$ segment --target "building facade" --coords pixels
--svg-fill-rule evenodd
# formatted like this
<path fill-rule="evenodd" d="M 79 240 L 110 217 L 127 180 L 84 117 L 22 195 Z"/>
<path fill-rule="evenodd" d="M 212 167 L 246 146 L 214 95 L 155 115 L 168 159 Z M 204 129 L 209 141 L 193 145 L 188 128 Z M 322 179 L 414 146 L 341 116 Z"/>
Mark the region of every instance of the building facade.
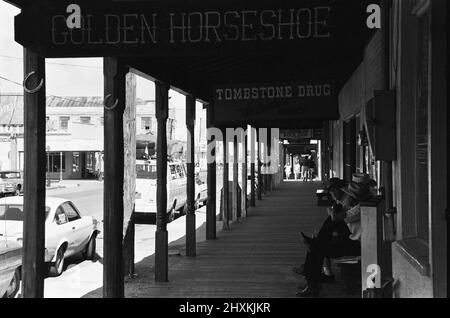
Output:
<path fill-rule="evenodd" d="M 340 120 L 328 123 L 329 135 L 327 141 L 331 155 L 329 162 L 330 175 L 350 180 L 353 172 L 368 172 L 378 183 L 380 190 L 387 189 L 391 181 L 395 223 L 395 238 L 392 244 L 391 258 L 395 297 L 444 297 L 447 293 L 447 255 L 448 251 L 446 210 L 447 206 L 447 154 L 448 140 L 446 86 L 446 1 L 408 0 L 393 0 L 387 10 L 390 19 L 384 25 L 389 31 L 383 28 L 374 34 L 366 48 L 363 61 L 339 93 Z M 384 175 L 383 161 L 377 158 L 383 150 L 392 153 L 392 180 Z M 393 96 L 392 103 L 385 99 L 380 103 L 376 102 L 380 95 Z M 371 136 L 370 129 L 381 130 L 381 126 L 386 128 L 375 137 Z"/>
<path fill-rule="evenodd" d="M 46 141 L 48 177 L 52 179 L 84 179 L 95 178 L 98 171 L 103 171 L 103 140 L 104 110 L 102 97 L 64 97 L 48 96 L 47 101 L 47 128 Z M 23 140 L 23 96 L 19 94 L 1 94 L 0 99 L 0 170 L 23 170 L 24 159 Z M 151 133 L 155 134 L 157 127 L 155 115 L 154 101 L 136 99 L 136 134 L 146 134 Z M 167 136 L 170 141 L 174 134 L 176 121 L 172 110 L 167 126 Z"/>

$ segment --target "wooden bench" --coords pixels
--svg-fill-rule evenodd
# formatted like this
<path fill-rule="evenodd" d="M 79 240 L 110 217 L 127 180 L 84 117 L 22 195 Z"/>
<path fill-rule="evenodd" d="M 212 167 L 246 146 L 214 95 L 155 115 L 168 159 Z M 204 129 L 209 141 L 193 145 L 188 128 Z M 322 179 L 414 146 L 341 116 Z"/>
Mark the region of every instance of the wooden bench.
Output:
<path fill-rule="evenodd" d="M 342 257 L 333 259 L 336 264 L 340 267 L 341 271 L 341 277 L 344 283 L 344 291 L 346 295 L 355 295 L 361 293 L 361 256 L 344 256 Z"/>

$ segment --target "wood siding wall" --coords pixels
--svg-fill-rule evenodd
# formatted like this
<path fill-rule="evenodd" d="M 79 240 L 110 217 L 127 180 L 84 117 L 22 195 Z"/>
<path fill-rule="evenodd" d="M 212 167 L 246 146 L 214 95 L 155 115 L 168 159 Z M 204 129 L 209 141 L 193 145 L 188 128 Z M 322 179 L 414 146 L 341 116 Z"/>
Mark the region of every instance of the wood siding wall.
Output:
<path fill-rule="evenodd" d="M 359 130 L 363 130 L 364 106 L 374 95 L 373 91 L 382 89 L 383 82 L 382 75 L 382 50 L 381 32 L 377 31 L 373 36 L 366 48 L 364 54 L 364 59 L 344 86 L 340 92 L 338 97 L 339 105 L 340 120 L 332 123 L 331 126 L 332 132 L 330 136 L 333 147 L 333 160 L 331 166 L 333 176 L 343 178 L 344 155 L 343 136 L 343 122 L 361 113 Z M 361 156 L 357 150 L 356 156 Z"/>

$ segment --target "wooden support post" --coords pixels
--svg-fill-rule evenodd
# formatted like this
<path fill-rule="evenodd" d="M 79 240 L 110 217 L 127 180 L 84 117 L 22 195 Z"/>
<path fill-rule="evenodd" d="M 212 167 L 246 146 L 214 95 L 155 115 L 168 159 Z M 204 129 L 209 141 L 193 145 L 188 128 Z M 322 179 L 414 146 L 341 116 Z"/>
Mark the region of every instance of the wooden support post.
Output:
<path fill-rule="evenodd" d="M 267 174 L 266 175 L 267 181 L 266 185 L 267 191 L 273 191 L 273 175 L 270 173 L 269 172 L 271 171 L 270 166 L 274 164 L 275 163 L 271 161 L 266 163 L 268 169 L 266 170 Z M 267 160 L 271 160 L 272 146 L 272 141 L 271 128 L 269 128 L 267 134 Z"/>
<path fill-rule="evenodd" d="M 44 286 L 45 266 L 44 262 L 45 242 L 45 200 L 46 190 L 45 186 L 46 172 L 46 98 L 45 75 L 45 59 L 40 57 L 36 53 L 24 48 L 24 74 L 25 78 L 30 75 L 28 80 L 24 83 L 27 88 L 24 93 L 24 150 L 25 154 L 24 179 L 24 211 L 28 211 L 24 215 L 23 233 L 22 292 L 24 298 L 44 298 Z M 42 83 L 41 89 L 34 93 L 29 91 L 38 87 Z"/>
<path fill-rule="evenodd" d="M 124 297 L 124 280 L 123 243 L 123 220 L 124 206 L 123 202 L 124 164 L 123 114 L 125 107 L 126 74 L 127 72 L 126 68 L 115 58 L 104 58 L 104 93 L 105 97 L 104 122 L 104 231 L 104 251 L 103 262 L 104 266 L 103 275 L 103 296 L 106 298 L 119 298 Z"/>
<path fill-rule="evenodd" d="M 256 183 L 255 176 L 255 162 L 256 158 L 255 149 L 256 148 L 255 143 L 256 140 L 255 131 L 253 127 L 251 127 L 250 132 L 251 136 L 250 141 L 251 146 L 250 155 L 251 169 L 250 173 L 251 175 L 251 193 L 250 206 L 255 208 L 256 204 L 256 198 L 255 187 Z"/>
<path fill-rule="evenodd" d="M 256 129 L 257 149 L 257 163 L 258 177 L 257 196 L 258 200 L 262 200 L 262 191 L 263 186 L 262 181 L 263 183 L 263 178 L 261 174 L 261 150 L 260 133 L 258 129 Z"/>
<path fill-rule="evenodd" d="M 134 261 L 135 255 L 135 222 L 132 216 L 128 223 L 124 240 L 124 256 L 125 268 L 124 266 L 125 272 L 129 277 L 133 277 L 135 273 L 135 265 Z"/>
<path fill-rule="evenodd" d="M 196 230 L 195 207 L 195 155 L 194 135 L 195 117 L 195 111 L 196 101 L 193 96 L 186 96 L 186 124 L 188 133 L 187 148 L 187 199 L 186 222 L 186 256 L 191 257 L 196 257 Z"/>
<path fill-rule="evenodd" d="M 240 204 L 238 192 L 239 188 L 239 184 L 238 179 L 239 178 L 238 169 L 239 168 L 238 161 L 239 157 L 238 144 L 237 138 L 234 138 L 233 143 L 233 180 L 232 187 L 233 185 L 232 194 L 232 198 L 233 202 L 232 207 L 232 220 L 233 222 L 238 221 L 238 209 Z"/>
<path fill-rule="evenodd" d="M 216 240 L 216 174 L 216 146 L 217 144 L 215 139 L 211 140 L 211 138 L 208 142 L 208 149 L 212 148 L 211 153 L 208 151 L 208 155 L 210 154 L 212 158 L 207 158 L 208 162 L 207 167 L 207 187 L 208 195 L 207 202 L 206 225 L 206 240 Z M 207 128 L 211 128 L 212 126 L 213 110 L 211 105 L 208 105 L 206 110 L 207 114 Z"/>
<path fill-rule="evenodd" d="M 167 206 L 167 134 L 166 127 L 168 116 L 169 85 L 158 81 L 155 84 L 156 94 L 155 105 L 156 109 L 157 127 L 157 200 L 157 227 L 155 237 L 155 282 L 168 282 L 168 243 L 167 220 L 168 215 Z"/>
<path fill-rule="evenodd" d="M 247 168 L 247 142 L 245 130 L 242 134 L 242 157 L 243 155 L 242 162 L 241 176 L 242 180 L 241 209 L 241 218 L 245 218 L 247 213 L 247 173 L 248 175 Z"/>
<path fill-rule="evenodd" d="M 266 196 L 267 188 L 267 176 L 266 172 L 267 160 L 267 141 L 266 139 L 266 143 L 265 143 L 261 141 L 261 150 L 264 156 L 263 157 L 264 160 L 262 161 L 261 162 L 262 178 L 261 187 L 262 193 L 265 197 Z M 267 135 L 266 138 L 267 139 Z"/>
<path fill-rule="evenodd" d="M 226 139 L 226 129 L 223 129 L 223 157 L 223 193 L 222 197 L 223 201 L 222 203 L 223 211 L 222 210 L 223 216 L 223 229 L 228 231 L 229 227 L 229 191 L 228 187 L 229 175 L 229 169 L 228 142 Z"/>

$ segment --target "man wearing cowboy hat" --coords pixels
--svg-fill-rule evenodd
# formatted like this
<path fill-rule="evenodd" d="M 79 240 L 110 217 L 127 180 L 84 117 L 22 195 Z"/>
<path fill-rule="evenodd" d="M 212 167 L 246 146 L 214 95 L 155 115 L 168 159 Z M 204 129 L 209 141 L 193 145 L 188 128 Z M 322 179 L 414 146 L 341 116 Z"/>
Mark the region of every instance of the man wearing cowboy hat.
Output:
<path fill-rule="evenodd" d="M 330 215 L 324 223 L 318 235 L 314 238 L 310 238 L 303 234 L 305 244 L 308 246 L 308 250 L 303 273 L 307 282 L 306 286 L 300 287 L 301 291 L 297 293 L 297 296 L 307 297 L 318 296 L 320 287 L 323 261 L 325 257 L 337 258 L 344 256 L 359 256 L 361 253 L 360 236 L 361 237 L 360 212 L 360 202 L 368 199 L 373 195 L 372 188 L 377 184 L 367 175 L 358 173 L 353 175 L 352 180 L 349 184 L 338 191 L 342 193 L 333 205 L 329 213 Z M 333 232 L 337 232 L 338 236 L 333 236 Z"/>
<path fill-rule="evenodd" d="M 329 216 L 322 226 L 318 236 L 328 236 L 329 234 L 324 233 L 329 233 L 333 234 L 334 232 L 341 233 L 342 231 L 342 235 L 347 234 L 348 230 L 347 226 L 344 221 L 341 220 L 339 221 L 331 215 L 330 209 Z M 328 191 L 331 197 L 332 201 L 336 202 L 341 198 L 344 192 L 340 189 L 345 187 L 347 183 L 343 180 L 338 178 L 330 178 L 325 184 L 324 189 Z M 330 282 L 334 282 L 334 276 L 332 272 L 329 257 L 324 260 L 322 281 Z M 304 265 L 292 268 L 294 272 L 300 275 L 303 275 Z M 311 238 L 306 237 L 306 235 L 302 232 L 301 232 L 304 242 Z"/>

